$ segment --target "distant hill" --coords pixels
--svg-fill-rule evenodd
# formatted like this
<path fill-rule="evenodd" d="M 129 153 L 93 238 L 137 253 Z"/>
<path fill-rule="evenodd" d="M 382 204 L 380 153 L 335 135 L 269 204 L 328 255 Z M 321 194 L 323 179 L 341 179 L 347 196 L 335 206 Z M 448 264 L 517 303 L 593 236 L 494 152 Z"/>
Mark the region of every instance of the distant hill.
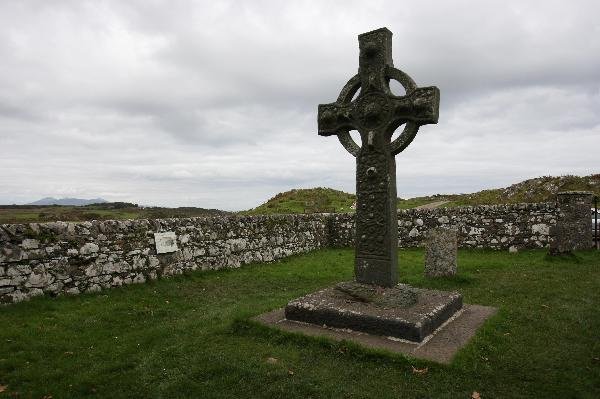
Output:
<path fill-rule="evenodd" d="M 468 205 L 494 204 L 529 203 L 554 201 L 557 193 L 563 191 L 589 191 L 593 193 L 597 196 L 600 196 L 600 174 L 594 174 L 586 176 L 578 176 L 568 175 L 555 177 L 551 176 L 547 176 L 530 179 L 517 183 L 505 188 L 486 190 L 474 193 L 468 194 L 433 196 L 428 198 L 433 200 L 446 199 L 451 201 L 447 204 L 451 206 Z"/>
<path fill-rule="evenodd" d="M 243 214 L 262 214 L 285 213 L 304 213 L 327 212 L 350 212 L 356 199 L 356 195 L 346 193 L 342 191 L 326 188 L 319 187 L 308 189 L 295 189 L 278 194 L 263 204 L 250 210 L 241 212 Z"/>
<path fill-rule="evenodd" d="M 101 198 L 89 199 L 67 198 L 63 198 L 59 199 L 51 197 L 46 197 L 36 201 L 25 205 L 35 205 L 44 206 L 53 205 L 76 206 L 84 206 L 94 204 L 105 203 L 109 202 Z"/>
<path fill-rule="evenodd" d="M 600 197 L 600 174 L 585 176 L 561 176 L 557 177 L 547 176 L 526 180 L 504 188 L 485 190 L 468 194 L 442 194 L 404 199 L 398 198 L 398 209 L 407 209 L 437 202 L 445 202 L 442 206 L 478 205 L 489 204 L 506 204 L 528 202 L 543 202 L 554 201 L 557 193 L 561 191 L 590 191 Z M 257 207 L 240 213 L 247 214 L 298 213 L 327 212 L 351 212 L 356 199 L 356 195 L 333 189 L 320 187 L 309 189 L 296 189 L 280 193 Z"/>

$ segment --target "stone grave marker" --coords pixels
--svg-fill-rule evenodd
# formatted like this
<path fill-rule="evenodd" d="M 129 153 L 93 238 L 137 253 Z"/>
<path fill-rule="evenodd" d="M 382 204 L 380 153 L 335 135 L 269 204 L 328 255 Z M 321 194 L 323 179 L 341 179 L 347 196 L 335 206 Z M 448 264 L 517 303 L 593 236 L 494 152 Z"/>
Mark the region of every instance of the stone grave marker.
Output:
<path fill-rule="evenodd" d="M 336 135 L 346 150 L 356 158 L 356 192 L 357 196 L 356 219 L 356 243 L 355 272 L 357 282 L 391 287 L 397 284 L 397 201 L 395 156 L 404 150 L 412 141 L 421 125 L 438 122 L 439 92 L 437 86 L 418 88 L 412 78 L 392 65 L 392 33 L 385 28 L 359 35 L 359 73 L 349 80 L 334 103 L 318 105 L 318 134 L 324 136 Z M 399 81 L 406 91 L 406 96 L 394 96 L 389 87 L 390 78 Z M 358 131 L 363 145 L 359 146 L 350 136 L 349 131 L 354 129 Z M 394 131 L 404 123 L 404 129 L 397 139 L 390 141 Z M 352 97 L 360 90 L 354 102 Z"/>
<path fill-rule="evenodd" d="M 355 262 L 355 281 L 343 283 L 289 302 L 284 310 L 286 319 L 340 328 L 420 342 L 462 308 L 461 294 L 414 288 L 397 282 L 397 201 L 395 168 L 395 157 L 411 143 L 421 125 L 438 122 L 439 92 L 437 86 L 419 88 L 409 76 L 392 65 L 392 34 L 386 27 L 359 35 L 359 71 L 343 88 L 336 102 L 318 105 L 318 134 L 325 136 L 336 135 L 346 150 L 356 158 L 356 190 L 357 196 Z M 405 96 L 396 96 L 391 92 L 389 84 L 390 79 L 399 81 L 407 92 Z M 348 132 L 354 129 L 360 133 L 362 147 L 355 142 Z M 403 125 L 403 130 L 397 139 L 392 140 L 393 131 Z"/>
<path fill-rule="evenodd" d="M 425 259 L 425 276 L 430 278 L 433 277 L 447 277 L 456 275 L 457 271 L 457 232 L 453 230 L 439 227 L 428 230 L 427 236 L 425 244 L 426 248 Z"/>
<path fill-rule="evenodd" d="M 558 193 L 557 197 L 558 213 L 556 224 L 552 229 L 551 233 L 553 240 L 550 244 L 550 249 L 549 253 L 552 255 L 558 255 L 570 253 L 575 250 L 588 249 L 593 248 L 593 234 L 591 216 L 592 203 L 593 193 L 584 191 L 567 191 Z"/>

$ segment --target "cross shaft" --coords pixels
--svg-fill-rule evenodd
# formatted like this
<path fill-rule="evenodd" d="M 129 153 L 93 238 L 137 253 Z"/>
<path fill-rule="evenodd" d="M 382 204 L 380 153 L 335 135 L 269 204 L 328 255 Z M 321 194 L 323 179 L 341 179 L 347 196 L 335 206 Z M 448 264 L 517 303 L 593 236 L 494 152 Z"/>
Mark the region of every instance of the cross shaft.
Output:
<path fill-rule="evenodd" d="M 328 104 L 320 104 L 318 108 L 318 133 L 323 136 L 336 135 L 342 144 L 356 159 L 356 190 L 357 196 L 355 273 L 357 282 L 389 286 L 397 284 L 397 200 L 395 170 L 395 156 L 409 145 L 421 125 L 438 122 L 439 90 L 435 87 L 418 88 L 412 79 L 403 72 L 393 67 L 392 54 L 392 34 L 386 27 L 377 30 L 359 35 L 359 72 L 343 88 L 336 102 Z M 406 90 L 406 96 L 394 96 L 389 87 L 390 79 L 398 80 Z M 357 130 L 361 136 L 362 147 L 355 143 L 349 134 L 349 130 Z M 401 135 L 392 142 L 391 138 L 395 130 L 404 124 L 405 128 Z M 351 100 L 359 89 L 359 96 Z"/>

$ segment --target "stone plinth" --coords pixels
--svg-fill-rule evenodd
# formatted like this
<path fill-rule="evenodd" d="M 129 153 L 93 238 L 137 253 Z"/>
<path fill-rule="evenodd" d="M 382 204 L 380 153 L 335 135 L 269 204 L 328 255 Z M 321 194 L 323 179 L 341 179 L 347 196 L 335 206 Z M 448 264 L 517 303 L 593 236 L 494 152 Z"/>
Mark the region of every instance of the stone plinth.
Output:
<path fill-rule="evenodd" d="M 289 302 L 284 310 L 286 319 L 318 325 L 352 330 L 376 335 L 393 337 L 415 342 L 420 342 L 429 335 L 462 308 L 462 296 L 458 293 L 415 288 L 402 284 L 387 288 L 353 282 L 346 282 L 305 296 Z"/>
<path fill-rule="evenodd" d="M 283 331 L 303 334 L 308 336 L 323 337 L 337 341 L 349 341 L 370 348 L 404 354 L 414 358 L 419 358 L 446 364 L 450 364 L 455 354 L 468 343 L 475 334 L 478 328 L 490 317 L 496 313 L 497 309 L 485 306 L 464 304 L 461 310 L 451 319 L 422 342 L 417 342 L 402 340 L 396 338 L 353 331 L 348 329 L 339 329 L 329 328 L 318 325 L 294 321 L 285 318 L 284 309 L 278 309 L 256 316 L 254 320 L 264 325 Z"/>
<path fill-rule="evenodd" d="M 457 235 L 456 231 L 440 227 L 429 230 L 426 241 L 425 268 L 425 273 L 426 277 L 443 277 L 456 275 L 457 271 Z"/>
<path fill-rule="evenodd" d="M 556 226 L 554 227 L 552 235 L 554 239 L 550 246 L 550 253 L 554 255 L 568 253 L 575 250 L 592 248 L 593 244 L 592 237 L 591 211 L 593 193 L 581 191 L 570 191 L 568 192 L 562 192 L 557 195 L 557 202 L 558 208 Z"/>

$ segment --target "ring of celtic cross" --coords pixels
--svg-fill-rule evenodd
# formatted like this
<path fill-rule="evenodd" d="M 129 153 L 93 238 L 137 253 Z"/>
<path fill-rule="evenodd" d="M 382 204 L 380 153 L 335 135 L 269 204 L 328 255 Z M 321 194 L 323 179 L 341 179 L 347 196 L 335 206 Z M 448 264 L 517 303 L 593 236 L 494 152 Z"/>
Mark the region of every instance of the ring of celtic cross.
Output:
<path fill-rule="evenodd" d="M 346 84 L 341 90 L 336 102 L 341 105 L 348 105 L 353 103 L 359 114 L 361 123 L 365 128 L 377 128 L 384 122 L 392 111 L 389 100 L 384 93 L 370 93 L 353 101 L 355 95 L 361 87 L 361 82 L 359 74 L 355 74 Z M 394 140 L 390 144 L 391 154 L 396 155 L 404 150 L 412 141 L 418 132 L 419 126 L 415 121 L 407 121 L 401 134 Z M 386 80 L 396 80 L 402 85 L 408 97 L 417 86 L 410 76 L 398 69 L 391 67 L 387 67 L 385 73 Z M 353 139 L 348 131 L 340 131 L 337 135 L 339 141 L 349 153 L 356 157 L 360 151 L 360 147 Z M 400 126 L 393 126 L 394 130 Z M 327 114 L 322 116 L 327 119 Z M 334 118 L 333 114 L 329 117 Z"/>

